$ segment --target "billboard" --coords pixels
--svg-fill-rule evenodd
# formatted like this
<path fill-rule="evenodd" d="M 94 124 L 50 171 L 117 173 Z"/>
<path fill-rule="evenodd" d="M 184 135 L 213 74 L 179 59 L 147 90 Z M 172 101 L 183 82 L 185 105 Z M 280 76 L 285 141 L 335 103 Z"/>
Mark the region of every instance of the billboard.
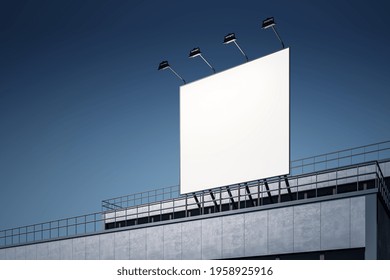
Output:
<path fill-rule="evenodd" d="M 289 48 L 283 50 L 185 85 L 180 87 L 180 193 L 183 194 L 255 180 L 288 174 L 290 162 L 290 135 Z"/>

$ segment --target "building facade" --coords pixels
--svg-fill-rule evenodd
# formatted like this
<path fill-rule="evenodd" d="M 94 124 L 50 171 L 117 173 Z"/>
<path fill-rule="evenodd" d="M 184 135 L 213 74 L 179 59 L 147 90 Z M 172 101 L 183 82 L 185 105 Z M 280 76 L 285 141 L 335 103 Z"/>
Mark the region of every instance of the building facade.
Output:
<path fill-rule="evenodd" d="M 296 168 L 303 169 L 288 176 L 255 181 L 196 193 L 184 196 L 172 195 L 177 189 L 165 189 L 103 201 L 103 212 L 9 230 L 0 231 L 0 259 L 179 259 L 390 259 L 390 196 L 388 187 L 390 182 L 390 158 L 378 160 L 366 160 L 356 163 L 329 168 L 333 160 L 315 161 L 314 165 L 326 164 L 321 170 L 305 172 L 305 167 L 313 165 L 303 162 Z"/>

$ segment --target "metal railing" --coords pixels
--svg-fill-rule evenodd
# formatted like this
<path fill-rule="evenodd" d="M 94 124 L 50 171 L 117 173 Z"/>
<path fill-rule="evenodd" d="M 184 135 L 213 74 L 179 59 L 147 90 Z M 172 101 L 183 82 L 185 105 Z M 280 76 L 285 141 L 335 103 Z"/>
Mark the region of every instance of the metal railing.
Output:
<path fill-rule="evenodd" d="M 249 182 L 232 186 L 217 188 L 192 194 L 182 195 L 180 197 L 127 208 L 103 212 L 105 218 L 106 228 L 115 228 L 140 224 L 213 213 L 266 205 L 337 194 L 377 188 L 389 207 L 389 191 L 384 179 L 383 174 L 377 161 L 343 167 L 282 178 L 276 178 Z"/>
<path fill-rule="evenodd" d="M 29 243 L 66 237 L 97 232 L 104 230 L 104 222 L 101 217 L 101 212 L 89 214 L 42 223 L 41 223 L 9 229 L 0 231 L 0 247 Z"/>
<path fill-rule="evenodd" d="M 290 175 L 295 175 L 341 167 L 344 166 L 376 160 L 377 161 L 390 158 L 390 141 L 386 141 L 377 143 L 338 151 L 290 161 Z M 102 201 L 102 211 L 107 211 L 132 207 L 143 204 L 157 202 L 162 200 L 176 198 L 180 197 L 180 189 L 178 185 L 137 193 L 119 197 L 108 199 Z"/>
<path fill-rule="evenodd" d="M 317 171 L 321 170 L 325 170 L 331 168 L 335 168 L 364 162 L 376 160 L 377 161 L 390 158 L 390 141 L 386 141 L 377 143 L 348 149 L 341 150 L 334 152 L 319 155 L 300 159 L 291 161 L 290 166 L 290 175 L 294 175 Z"/>
<path fill-rule="evenodd" d="M 100 232 L 108 229 L 182 218 L 253 207 L 257 207 L 290 201 L 302 200 L 324 196 L 370 189 L 377 189 L 387 209 L 390 210 L 389 188 L 385 185 L 385 180 L 378 161 L 372 161 L 353 165 L 280 178 L 275 178 L 250 182 L 227 187 L 216 188 L 208 191 L 197 192 L 195 196 L 189 195 L 180 196 L 133 206 L 126 209 L 117 209 L 43 223 L 0 231 L 0 247 L 5 247 L 85 234 Z"/>
<path fill-rule="evenodd" d="M 147 203 L 151 203 L 163 200 L 176 198 L 180 196 L 180 191 L 178 185 L 174 186 L 171 186 L 143 192 L 128 195 L 109 199 L 102 201 L 102 211 L 121 209 L 135 206 L 140 205 Z"/>

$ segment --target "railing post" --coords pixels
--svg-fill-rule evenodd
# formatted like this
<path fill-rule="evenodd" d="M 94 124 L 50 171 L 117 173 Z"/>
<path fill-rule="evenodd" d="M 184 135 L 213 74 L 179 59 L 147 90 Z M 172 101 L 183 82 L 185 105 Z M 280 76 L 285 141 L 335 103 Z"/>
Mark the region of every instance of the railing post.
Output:
<path fill-rule="evenodd" d="M 160 207 L 159 205 L 160 213 L 160 221 L 162 221 L 162 201 L 160 201 Z"/>
<path fill-rule="evenodd" d="M 238 200 L 238 208 L 236 209 L 240 209 L 241 207 L 241 202 L 240 197 L 241 199 L 240 191 L 240 187 L 237 188 Z"/>
<path fill-rule="evenodd" d="M 338 152 L 337 155 L 337 160 L 338 164 L 337 166 L 339 169 L 340 165 L 340 154 L 339 156 L 340 152 Z"/>
<path fill-rule="evenodd" d="M 357 168 L 357 191 L 359 191 L 359 173 L 360 165 L 358 165 Z"/>
<path fill-rule="evenodd" d="M 204 211 L 204 191 L 202 191 L 202 205 L 201 214 L 204 215 L 205 214 Z"/>
<path fill-rule="evenodd" d="M 150 204 L 148 204 L 148 218 L 147 216 L 148 220 L 148 223 L 150 223 Z M 126 221 L 126 218 L 125 219 Z"/>
<path fill-rule="evenodd" d="M 136 216 L 135 223 L 137 226 L 138 222 L 138 206 L 136 206 Z"/>
<path fill-rule="evenodd" d="M 188 194 L 185 194 L 185 217 L 188 217 Z"/>
<path fill-rule="evenodd" d="M 325 169 L 327 169 L 327 168 L 328 158 L 327 160 L 328 155 L 326 153 L 325 158 Z"/>
<path fill-rule="evenodd" d="M 378 182 L 378 173 L 376 174 L 377 175 L 375 179 L 375 188 L 379 189 Z M 377 171 L 378 172 L 378 169 Z"/>
<path fill-rule="evenodd" d="M 380 148 L 379 150 L 379 144 L 377 144 L 377 160 L 379 160 L 379 154 L 380 150 L 379 152 Z"/>
<path fill-rule="evenodd" d="M 172 198 L 172 219 L 175 219 L 175 200 L 176 199 Z"/>
<path fill-rule="evenodd" d="M 222 188 L 219 188 L 220 192 L 219 193 L 219 202 L 220 200 L 219 205 L 219 212 L 222 212 Z"/>

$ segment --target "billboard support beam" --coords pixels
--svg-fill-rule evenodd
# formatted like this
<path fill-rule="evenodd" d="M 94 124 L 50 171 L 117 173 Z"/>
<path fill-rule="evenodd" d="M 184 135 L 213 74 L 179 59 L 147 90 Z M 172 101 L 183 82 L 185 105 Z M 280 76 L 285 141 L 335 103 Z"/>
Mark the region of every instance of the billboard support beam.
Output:
<path fill-rule="evenodd" d="M 291 200 L 293 200 L 293 196 L 291 190 L 291 188 L 289 182 L 287 178 L 287 175 L 284 175 L 284 178 L 287 190 L 289 194 Z"/>
<path fill-rule="evenodd" d="M 202 209 L 202 207 L 195 193 L 191 194 L 193 195 L 194 199 L 200 210 Z"/>
<path fill-rule="evenodd" d="M 252 207 L 253 207 L 255 206 L 251 193 L 247 184 L 248 183 L 244 183 L 245 187 L 247 193 Z"/>
<path fill-rule="evenodd" d="M 268 183 L 266 179 L 264 179 L 264 184 L 266 188 L 268 196 L 269 196 L 271 203 L 273 203 L 273 199 L 271 195 Z"/>
<path fill-rule="evenodd" d="M 232 202 L 233 210 L 235 207 L 235 202 L 230 189 L 228 186 L 226 188 L 229 196 L 230 198 L 231 204 Z"/>
<path fill-rule="evenodd" d="M 219 206 L 216 200 L 213 192 L 211 191 L 213 190 L 209 190 L 210 197 L 211 197 L 215 206 L 218 212 L 218 210 Z"/>

